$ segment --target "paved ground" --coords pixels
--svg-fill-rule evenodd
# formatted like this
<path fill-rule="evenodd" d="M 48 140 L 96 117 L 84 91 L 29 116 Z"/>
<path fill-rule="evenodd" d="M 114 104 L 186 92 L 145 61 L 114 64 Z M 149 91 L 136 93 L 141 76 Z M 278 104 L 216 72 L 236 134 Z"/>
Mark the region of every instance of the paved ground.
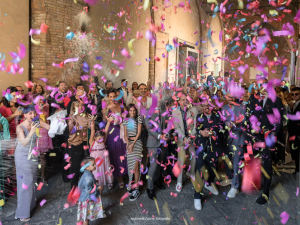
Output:
<path fill-rule="evenodd" d="M 127 198 L 122 206 L 119 203 L 120 199 L 125 192 L 125 189 L 121 190 L 115 184 L 115 188 L 112 190 L 105 189 L 102 199 L 104 208 L 107 214 L 107 218 L 98 220 L 89 224 L 117 224 L 145 224 L 149 225 L 160 224 L 169 224 L 214 225 L 237 225 L 256 224 L 260 225 L 267 224 L 281 224 L 280 214 L 285 211 L 290 215 L 289 219 L 287 223 L 292 225 L 299 224 L 299 197 L 296 197 L 297 187 L 299 187 L 299 180 L 294 174 L 288 173 L 281 173 L 281 178 L 274 174 L 269 204 L 261 206 L 254 203 L 260 193 L 247 194 L 241 193 L 233 199 L 226 200 L 226 194 L 231 187 L 219 187 L 219 196 L 210 195 L 207 190 L 204 190 L 204 197 L 202 203 L 203 208 L 200 212 L 195 210 L 193 204 L 193 187 L 190 181 L 186 179 L 183 190 L 176 198 L 170 195 L 171 192 L 175 193 L 175 183 L 173 180 L 169 188 L 162 190 L 157 190 L 157 198 L 158 210 L 154 201 L 152 201 L 147 197 L 145 184 L 141 196 L 134 202 L 130 202 Z M 53 172 L 53 176 L 49 179 L 49 185 L 42 188 L 38 194 L 37 207 L 33 214 L 32 218 L 27 224 L 43 225 L 70 224 L 76 224 L 76 206 L 67 209 L 63 209 L 68 194 L 70 190 L 70 185 L 63 183 L 60 174 Z M 17 225 L 22 223 L 14 219 L 14 215 L 17 201 L 16 196 L 9 199 L 4 207 L 0 216 L 2 224 Z M 38 204 L 43 199 L 48 200 L 42 207 Z M 134 218 L 143 219 L 145 220 L 133 220 Z M 163 221 L 158 218 L 170 219 Z"/>

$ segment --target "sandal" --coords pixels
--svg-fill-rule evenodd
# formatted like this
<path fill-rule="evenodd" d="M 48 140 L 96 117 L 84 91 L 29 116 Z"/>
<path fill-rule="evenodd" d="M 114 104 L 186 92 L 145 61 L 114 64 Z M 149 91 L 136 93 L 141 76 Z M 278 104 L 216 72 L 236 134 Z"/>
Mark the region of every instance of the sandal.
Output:
<path fill-rule="evenodd" d="M 21 220 L 21 218 L 17 218 L 15 217 L 16 220 L 20 219 L 20 221 L 23 222 L 27 222 L 32 218 L 24 218 L 26 219 L 22 218 Z"/>
<path fill-rule="evenodd" d="M 109 183 L 108 186 L 109 191 L 110 190 L 113 189 L 113 183 Z"/>

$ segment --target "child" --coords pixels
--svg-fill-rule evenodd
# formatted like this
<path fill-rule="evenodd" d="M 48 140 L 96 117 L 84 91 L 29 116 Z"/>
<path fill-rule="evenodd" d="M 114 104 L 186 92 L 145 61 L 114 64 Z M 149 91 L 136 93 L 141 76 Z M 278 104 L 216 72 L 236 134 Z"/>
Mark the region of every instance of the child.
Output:
<path fill-rule="evenodd" d="M 48 182 L 45 177 L 46 157 L 46 153 L 49 149 L 53 149 L 52 139 L 50 138 L 48 134 L 48 130 L 45 129 L 40 127 L 39 130 L 39 137 L 36 142 L 36 146 L 38 147 L 40 153 L 41 167 L 42 182 L 47 185 L 48 185 Z M 48 118 L 49 114 L 49 106 L 47 102 L 46 104 L 46 101 L 42 99 L 41 98 L 38 102 L 38 107 L 40 111 L 43 114 L 40 114 L 40 120 L 44 121 L 44 122 L 49 124 L 49 123 L 46 118 Z"/>
<path fill-rule="evenodd" d="M 97 162 L 97 164 L 100 164 L 99 166 L 97 165 L 95 171 L 92 172 L 97 180 L 98 185 L 102 187 L 101 192 L 100 190 L 100 195 L 102 195 L 103 189 L 107 182 L 108 184 L 108 188 L 111 189 L 113 188 L 113 176 L 111 172 L 110 171 L 111 164 L 110 163 L 109 154 L 107 150 L 105 148 L 105 143 L 110 122 L 108 122 L 106 127 L 105 128 L 105 132 L 101 131 L 97 131 L 95 134 L 95 123 L 94 120 L 91 124 L 91 134 L 89 142 L 91 147 L 90 152 L 90 156 L 94 158 Z M 111 120 L 113 119 L 108 119 Z"/>
<path fill-rule="evenodd" d="M 83 225 L 88 225 L 90 219 L 92 221 L 100 218 L 105 218 L 106 216 L 103 210 L 101 198 L 100 193 L 101 187 L 98 186 L 94 176 L 92 172 L 96 170 L 96 166 L 95 159 L 91 157 L 87 157 L 82 161 L 80 170 L 83 174 L 79 182 L 78 187 L 80 191 L 80 196 L 78 200 L 77 221 L 79 222 L 83 221 Z"/>

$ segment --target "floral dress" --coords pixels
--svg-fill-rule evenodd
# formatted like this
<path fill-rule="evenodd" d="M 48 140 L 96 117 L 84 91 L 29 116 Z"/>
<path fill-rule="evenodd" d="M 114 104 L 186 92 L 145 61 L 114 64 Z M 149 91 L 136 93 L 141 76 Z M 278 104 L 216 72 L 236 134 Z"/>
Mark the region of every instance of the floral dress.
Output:
<path fill-rule="evenodd" d="M 78 201 L 77 220 L 78 222 L 83 221 L 90 220 L 92 221 L 101 218 L 105 218 L 106 216 L 103 210 L 102 202 L 101 197 L 98 190 L 98 186 L 96 181 L 95 178 L 92 173 L 86 170 L 85 170 L 82 176 L 78 185 L 79 189 L 81 192 L 80 197 Z"/>

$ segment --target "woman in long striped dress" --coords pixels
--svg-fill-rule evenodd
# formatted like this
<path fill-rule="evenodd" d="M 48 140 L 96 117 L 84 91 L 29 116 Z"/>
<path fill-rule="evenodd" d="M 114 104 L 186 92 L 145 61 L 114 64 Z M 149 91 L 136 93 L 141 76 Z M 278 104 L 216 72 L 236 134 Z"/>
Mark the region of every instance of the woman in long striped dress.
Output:
<path fill-rule="evenodd" d="M 139 189 L 138 182 L 140 179 L 140 172 L 139 167 L 141 163 L 142 151 L 142 143 L 140 138 L 142 126 L 142 120 L 140 116 L 138 116 L 137 109 L 134 104 L 129 104 L 127 108 L 129 109 L 128 118 L 123 122 L 124 130 L 124 135 L 126 140 L 127 146 L 127 160 L 129 180 L 128 188 L 130 195 L 129 201 L 134 201 L 138 198 L 140 194 Z M 133 178 L 133 172 L 135 176 L 135 181 L 136 187 L 132 191 L 131 185 Z"/>

